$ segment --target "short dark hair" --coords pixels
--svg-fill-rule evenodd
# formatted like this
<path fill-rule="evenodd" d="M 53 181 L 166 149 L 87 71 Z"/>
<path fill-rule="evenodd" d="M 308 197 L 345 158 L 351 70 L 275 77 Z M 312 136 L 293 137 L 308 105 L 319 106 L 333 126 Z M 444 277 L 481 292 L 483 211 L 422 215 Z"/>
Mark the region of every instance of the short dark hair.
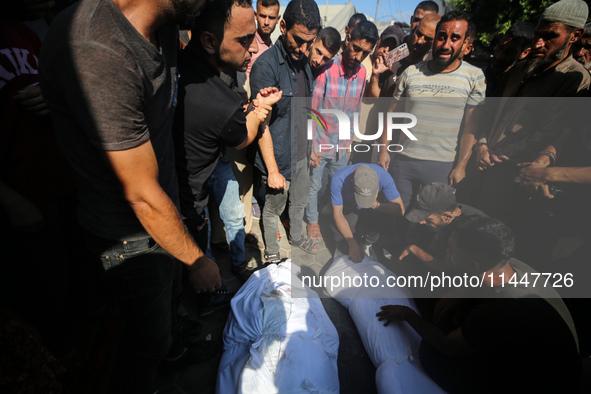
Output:
<path fill-rule="evenodd" d="M 341 37 L 339 33 L 335 28 L 331 27 L 326 27 L 321 30 L 318 34 L 316 39 L 321 41 L 324 46 L 330 53 L 334 55 L 339 51 L 341 44 Z"/>
<path fill-rule="evenodd" d="M 532 44 L 536 27 L 534 24 L 526 22 L 521 22 L 513 25 L 508 29 L 504 36 L 511 38 L 518 43 L 519 53 L 523 52 L 527 48 L 532 46 Z"/>
<path fill-rule="evenodd" d="M 354 13 L 350 18 L 347 25 L 350 29 L 358 22 L 360 22 L 367 21 L 367 17 L 364 14 L 360 13 Z"/>
<path fill-rule="evenodd" d="M 212 33 L 221 41 L 223 38 L 225 25 L 231 15 L 232 6 L 236 5 L 240 7 L 252 8 L 252 4 L 251 0 L 217 0 L 208 4 L 205 8 L 195 20 L 194 27 L 191 29 L 192 37 L 198 37 L 202 32 L 207 31 Z M 190 40 L 193 41 L 200 41 L 198 40 Z"/>
<path fill-rule="evenodd" d="M 439 12 L 439 6 L 436 2 L 429 0 L 425 1 L 423 1 L 418 4 L 415 9 L 421 9 L 425 11 L 429 11 L 437 13 Z"/>
<path fill-rule="evenodd" d="M 377 28 L 374 23 L 368 21 L 364 21 L 358 23 L 349 34 L 350 34 L 350 40 L 352 41 L 360 39 L 365 40 L 369 42 L 373 45 L 375 45 L 378 39 L 378 32 Z"/>
<path fill-rule="evenodd" d="M 280 7 L 280 2 L 277 0 L 257 0 L 257 7 L 259 6 L 268 7 L 276 5 Z"/>
<path fill-rule="evenodd" d="M 291 0 L 288 4 L 284 12 L 283 19 L 286 25 L 286 29 L 289 30 L 296 24 L 302 25 L 309 30 L 319 30 L 321 27 L 321 21 L 319 9 L 315 1 L 313 0 Z"/>
<path fill-rule="evenodd" d="M 514 238 L 513 231 L 501 221 L 489 217 L 472 215 L 473 216 L 461 217 L 455 230 L 457 245 L 461 250 L 465 251 L 471 255 L 477 260 L 484 271 L 491 269 L 501 264 L 507 263 L 514 253 Z"/>
<path fill-rule="evenodd" d="M 445 14 L 441 19 L 437 25 L 436 32 L 439 31 L 441 24 L 451 21 L 466 21 L 468 25 L 465 37 L 463 38 L 466 39 L 472 36 L 473 32 L 472 31 L 472 26 L 474 26 L 471 21 L 469 15 L 461 11 L 457 10 L 453 10 Z"/>

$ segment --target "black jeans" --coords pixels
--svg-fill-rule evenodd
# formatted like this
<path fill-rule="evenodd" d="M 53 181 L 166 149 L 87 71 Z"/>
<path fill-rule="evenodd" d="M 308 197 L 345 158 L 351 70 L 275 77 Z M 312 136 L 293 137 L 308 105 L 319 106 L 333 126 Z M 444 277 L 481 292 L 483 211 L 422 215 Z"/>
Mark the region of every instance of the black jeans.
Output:
<path fill-rule="evenodd" d="M 110 392 L 131 393 L 153 393 L 155 389 L 153 385 L 158 366 L 165 357 L 174 357 L 180 355 L 184 348 L 176 323 L 176 308 L 182 290 L 181 281 L 182 264 L 149 238 L 133 241 L 113 241 L 87 234 L 87 246 L 102 264 L 105 282 L 108 290 L 118 303 L 125 326 L 112 375 Z"/>

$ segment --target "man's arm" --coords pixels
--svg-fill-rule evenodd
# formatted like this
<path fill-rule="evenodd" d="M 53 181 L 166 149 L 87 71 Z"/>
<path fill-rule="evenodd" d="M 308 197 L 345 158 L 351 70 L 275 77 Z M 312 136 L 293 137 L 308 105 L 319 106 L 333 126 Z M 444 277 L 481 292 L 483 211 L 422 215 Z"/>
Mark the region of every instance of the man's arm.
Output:
<path fill-rule="evenodd" d="M 336 225 L 341 234 L 345 239 L 349 247 L 349 257 L 353 262 L 357 263 L 363 261 L 363 253 L 359 245 L 354 238 L 352 231 L 346 219 L 343 214 L 343 205 L 337 206 L 333 205 L 333 214 Z"/>
<path fill-rule="evenodd" d="M 403 216 L 405 211 L 403 203 L 401 197 L 395 199 L 384 203 L 375 202 L 373 207 L 378 211 L 383 212 L 381 213 L 397 216 Z"/>
<path fill-rule="evenodd" d="M 379 84 L 379 78 L 382 73 L 389 69 L 384 62 L 383 56 L 379 56 L 376 60 L 372 65 L 372 69 L 366 71 L 371 72 L 371 77 L 369 83 L 366 87 L 364 94 L 364 97 L 380 97 L 381 91 Z"/>
<path fill-rule="evenodd" d="M 250 105 L 246 116 L 247 138 L 239 145 L 234 148 L 240 150 L 251 144 L 259 135 L 260 130 L 262 134 L 268 125 L 270 117 L 268 116 L 272 110 L 272 105 L 276 103 L 281 97 L 282 93 L 276 87 L 261 89 L 256 98 Z"/>
<path fill-rule="evenodd" d="M 386 170 L 388 170 L 390 162 L 390 154 L 386 147 L 390 145 L 391 141 L 387 138 L 387 133 L 385 129 L 379 141 L 382 147 L 380 150 L 378 158 L 378 165 L 382 166 Z M 396 112 L 397 102 L 396 100 L 393 100 L 387 112 L 388 113 Z"/>
<path fill-rule="evenodd" d="M 286 182 L 284 177 L 279 172 L 274 153 L 272 137 L 271 136 L 269 126 L 266 125 L 261 137 L 258 142 L 260 152 L 266 168 L 268 177 L 267 181 L 267 185 L 272 188 L 281 190 L 286 189 Z M 252 66 L 250 77 L 251 92 L 257 92 L 267 87 L 278 87 L 279 83 L 270 65 L 266 62 L 264 58 L 259 57 Z"/>
<path fill-rule="evenodd" d="M 158 166 L 151 142 L 149 141 L 135 148 L 119 151 L 106 151 L 106 157 L 122 185 L 125 197 L 142 225 L 154 240 L 169 253 L 187 266 L 189 271 L 190 279 L 196 292 L 211 291 L 221 287 L 221 280 L 219 270 L 216 264 L 204 255 L 187 231 L 175 206 L 158 182 Z"/>
<path fill-rule="evenodd" d="M 532 163 L 526 163 L 521 167 L 520 174 L 523 184 L 538 186 L 550 182 L 573 183 L 591 183 L 591 167 L 546 167 Z"/>
<path fill-rule="evenodd" d="M 412 309 L 401 305 L 388 305 L 381 307 L 381 311 L 376 314 L 379 321 L 385 321 L 384 325 L 386 326 L 393 322 L 405 321 L 429 344 L 438 350 L 445 356 L 449 357 L 466 355 L 476 352 L 466 341 L 462 333 L 461 328 L 456 329 L 447 334 L 433 324 L 425 320 L 421 317 Z"/>
<path fill-rule="evenodd" d="M 438 272 L 441 272 L 453 270 L 453 267 L 448 266 L 445 260 L 438 259 L 426 252 L 421 248 L 414 244 L 406 247 L 401 253 L 398 259 L 399 261 L 402 260 L 408 256 L 411 255 L 415 257 L 427 267 L 431 270 Z"/>
<path fill-rule="evenodd" d="M 478 110 L 474 107 L 468 107 L 465 112 L 464 130 L 461 138 L 458 158 L 456 166 L 452 170 L 449 176 L 449 184 L 452 186 L 456 185 L 464 179 L 466 175 L 466 168 L 472 153 L 472 147 L 476 144 L 477 140 L 475 135 L 475 131 L 477 126 L 477 118 Z"/>
<path fill-rule="evenodd" d="M 280 173 L 274 155 L 273 143 L 268 125 L 266 125 L 265 129 L 258 143 L 262 158 L 265 164 L 267 171 L 267 185 L 271 188 L 280 190 L 284 190 L 287 187 L 285 178 Z"/>
<path fill-rule="evenodd" d="M 318 75 L 318 76 L 314 82 L 314 86 L 312 94 L 312 102 L 311 100 L 312 109 L 317 110 L 323 104 L 323 100 L 325 96 L 326 80 L 326 71 Z M 317 129 L 317 125 L 313 123 L 312 126 L 312 145 L 310 159 L 310 165 L 313 167 L 318 167 L 322 156 L 322 152 L 320 152 L 319 144 L 322 143 L 321 139 L 323 131 Z"/>

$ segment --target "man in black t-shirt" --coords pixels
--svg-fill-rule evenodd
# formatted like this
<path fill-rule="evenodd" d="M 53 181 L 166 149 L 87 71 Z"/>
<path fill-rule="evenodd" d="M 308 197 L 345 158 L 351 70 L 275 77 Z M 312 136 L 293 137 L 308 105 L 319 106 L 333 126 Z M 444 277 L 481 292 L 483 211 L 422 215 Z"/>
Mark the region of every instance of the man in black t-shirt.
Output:
<path fill-rule="evenodd" d="M 243 149 L 256 139 L 259 130 L 264 131 L 265 127 L 260 128 L 272 106 L 282 95 L 276 88 L 261 89 L 255 99 L 256 105 L 251 105 L 245 114 L 240 97 L 219 77 L 222 70 L 245 71 L 252 54 L 258 50 L 255 34 L 254 11 L 249 0 L 224 0 L 212 4 L 200 15 L 192 32 L 192 40 L 180 54 L 179 69 L 181 77 L 179 85 L 179 103 L 175 118 L 174 131 L 177 171 L 179 180 L 181 211 L 189 228 L 196 236 L 198 242 L 203 249 L 207 246 L 207 232 L 204 228 L 204 212 L 208 199 L 207 182 L 218 162 L 224 146 Z M 248 265 L 234 267 L 238 274 L 248 275 Z M 223 25 L 223 32 L 218 27 Z"/>
<path fill-rule="evenodd" d="M 191 283 L 197 292 L 212 291 L 221 286 L 220 270 L 200 249 L 186 230 L 177 210 L 178 198 L 171 130 L 176 99 L 176 53 L 178 42 L 178 23 L 190 22 L 206 0 L 186 0 L 187 9 L 177 9 L 171 0 L 160 2 L 157 8 L 152 0 L 125 2 L 106 0 L 82 0 L 60 13 L 54 21 L 42 47 L 39 75 L 43 95 L 51 111 L 57 137 L 78 183 L 78 219 L 87 232 L 87 244 L 101 265 L 113 296 L 118 300 L 125 328 L 113 371 L 110 392 L 135 393 L 151 393 L 155 391 L 153 383 L 157 368 L 164 358 L 184 362 L 190 354 L 182 343 L 175 321 L 176 315 L 175 301 L 180 295 L 181 262 L 187 266 Z"/>

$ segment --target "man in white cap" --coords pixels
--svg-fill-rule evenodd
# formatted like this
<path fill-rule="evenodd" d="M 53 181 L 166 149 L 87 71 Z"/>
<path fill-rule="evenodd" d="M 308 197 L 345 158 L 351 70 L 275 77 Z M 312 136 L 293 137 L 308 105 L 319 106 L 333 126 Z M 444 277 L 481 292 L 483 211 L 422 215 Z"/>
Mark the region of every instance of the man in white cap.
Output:
<path fill-rule="evenodd" d="M 532 162 L 536 165 L 546 167 L 552 164 L 560 153 L 551 148 L 559 139 L 565 137 L 565 128 L 577 129 L 580 125 L 571 124 L 573 119 L 571 104 L 566 100 L 544 100 L 545 109 L 540 107 L 542 102 L 524 99 L 517 104 L 515 100 L 505 101 L 496 109 L 492 127 L 481 135 L 473 136 L 468 133 L 463 137 L 458 166 L 465 167 L 470 156 L 470 145 L 475 155 L 476 169 L 483 172 L 483 184 L 473 205 L 493 216 L 507 219 L 511 217 L 518 186 L 514 180 L 517 173 L 516 164 L 522 162 Z M 502 97 L 580 97 L 587 96 L 591 78 L 588 71 L 572 57 L 570 49 L 584 34 L 584 26 L 588 16 L 588 6 L 583 0 L 562 0 L 547 8 L 540 19 L 535 32 L 530 59 L 509 71 L 500 89 Z M 531 122 L 531 113 L 543 114 Z"/>

